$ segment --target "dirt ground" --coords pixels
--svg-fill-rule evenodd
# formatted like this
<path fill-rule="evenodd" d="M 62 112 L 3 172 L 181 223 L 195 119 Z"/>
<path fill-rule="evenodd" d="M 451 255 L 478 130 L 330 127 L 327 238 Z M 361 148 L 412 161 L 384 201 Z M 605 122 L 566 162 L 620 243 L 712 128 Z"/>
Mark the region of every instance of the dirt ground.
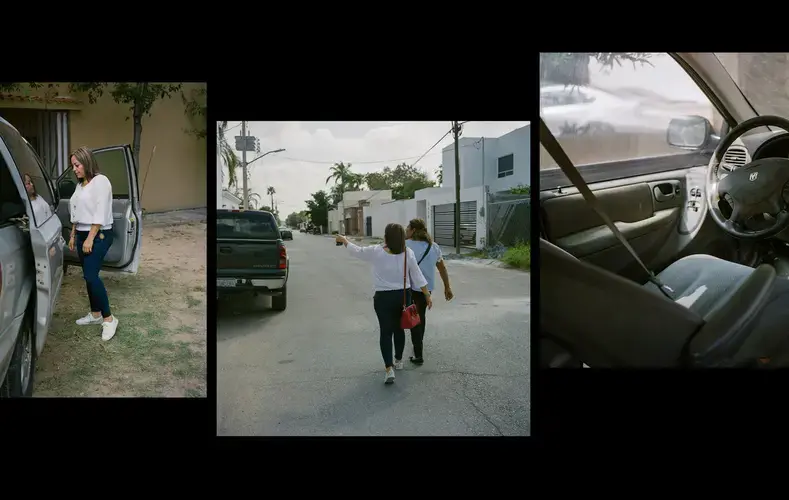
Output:
<path fill-rule="evenodd" d="M 120 320 L 116 336 L 108 342 L 101 341 L 101 326 L 77 326 L 74 321 L 88 312 L 89 306 L 81 268 L 71 267 L 65 276 L 48 339 L 37 364 L 34 395 L 38 397 L 74 396 L 79 397 L 105 396 L 206 397 L 206 220 L 183 220 L 174 225 L 145 217 L 143 228 L 142 260 L 136 276 L 126 276 L 102 271 L 101 275 L 107 289 L 113 313 Z"/>

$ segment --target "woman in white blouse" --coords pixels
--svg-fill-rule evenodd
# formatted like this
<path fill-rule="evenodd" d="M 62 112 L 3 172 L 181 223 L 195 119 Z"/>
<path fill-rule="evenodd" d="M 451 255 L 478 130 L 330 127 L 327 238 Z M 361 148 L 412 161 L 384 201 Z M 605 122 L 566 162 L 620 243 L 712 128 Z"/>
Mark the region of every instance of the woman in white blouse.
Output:
<path fill-rule="evenodd" d="M 380 325 L 380 346 L 386 370 L 384 382 L 389 385 L 395 381 L 394 369 L 403 369 L 402 357 L 405 346 L 405 333 L 400 324 L 402 309 L 403 294 L 412 287 L 422 289 L 428 308 L 432 308 L 432 300 L 427 287 L 427 282 L 418 265 L 412 250 L 407 248 L 405 242 L 405 232 L 401 224 L 391 223 L 386 226 L 384 236 L 384 244 L 362 247 L 352 244 L 342 235 L 336 235 L 336 241 L 345 245 L 353 256 L 372 263 L 374 298 L 374 308 Z M 407 273 L 404 272 L 404 264 L 407 259 Z M 394 360 L 392 350 L 392 342 L 394 338 Z M 406 283 L 404 288 L 404 273 Z"/>
<path fill-rule="evenodd" d="M 72 153 L 70 161 L 78 183 L 69 203 L 70 217 L 72 228 L 69 243 L 69 250 L 77 250 L 82 267 L 90 304 L 90 311 L 86 316 L 76 320 L 77 325 L 102 325 L 102 339 L 106 341 L 111 339 L 117 330 L 118 320 L 111 313 L 108 296 L 104 285 L 99 276 L 103 261 L 114 240 L 112 225 L 113 221 L 112 204 L 112 187 L 108 178 L 99 172 L 98 164 L 92 152 L 87 147 L 81 147 Z"/>
<path fill-rule="evenodd" d="M 36 192 L 34 184 L 30 175 L 25 173 L 23 177 L 25 187 L 29 197 L 35 220 L 34 226 L 39 226 L 48 219 L 52 214 L 51 208 L 48 202 Z"/>

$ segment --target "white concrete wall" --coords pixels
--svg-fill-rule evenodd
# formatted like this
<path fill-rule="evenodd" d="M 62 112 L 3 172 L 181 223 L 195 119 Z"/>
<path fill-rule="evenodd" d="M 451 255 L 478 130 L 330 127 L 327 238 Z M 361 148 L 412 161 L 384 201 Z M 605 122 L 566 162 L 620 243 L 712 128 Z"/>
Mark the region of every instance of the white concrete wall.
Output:
<path fill-rule="evenodd" d="M 230 192 L 223 190 L 220 195 L 220 204 L 219 208 L 230 209 L 237 209 L 241 208 L 242 201 Z"/>
<path fill-rule="evenodd" d="M 345 207 L 358 206 L 359 201 L 381 201 L 392 200 L 392 190 L 368 190 L 366 191 L 351 191 L 343 193 L 343 199 L 342 201 Z"/>
<path fill-rule="evenodd" d="M 328 215 L 328 221 L 329 227 L 328 231 L 331 235 L 331 232 L 336 231 L 342 234 L 342 220 L 341 216 L 342 212 L 342 203 L 340 203 L 337 210 L 329 210 Z"/>
<path fill-rule="evenodd" d="M 477 187 L 487 184 L 492 192 L 508 190 L 519 185 L 530 185 L 530 163 L 531 127 L 528 125 L 512 131 L 498 138 L 461 137 L 458 142 L 459 148 L 461 180 L 461 189 Z M 442 150 L 442 164 L 443 188 L 453 188 L 455 183 L 455 162 L 454 145 L 449 145 Z M 512 153 L 514 165 L 513 174 L 502 178 L 498 178 L 498 158 Z"/>
<path fill-rule="evenodd" d="M 455 202 L 455 193 L 453 188 L 428 188 L 416 191 L 414 199 L 380 203 L 376 203 L 364 208 L 364 221 L 366 225 L 366 217 L 372 216 L 372 233 L 374 237 L 383 237 L 386 225 L 391 222 L 396 222 L 406 226 L 410 220 L 421 216 L 419 209 L 420 201 L 424 201 L 425 213 L 425 221 L 429 231 L 432 235 L 432 206 Z M 461 189 L 461 202 L 472 201 L 477 201 L 477 235 L 476 248 L 483 248 L 485 244 L 485 237 L 487 233 L 485 217 L 481 215 L 479 209 L 486 206 L 486 192 L 483 186 Z"/>

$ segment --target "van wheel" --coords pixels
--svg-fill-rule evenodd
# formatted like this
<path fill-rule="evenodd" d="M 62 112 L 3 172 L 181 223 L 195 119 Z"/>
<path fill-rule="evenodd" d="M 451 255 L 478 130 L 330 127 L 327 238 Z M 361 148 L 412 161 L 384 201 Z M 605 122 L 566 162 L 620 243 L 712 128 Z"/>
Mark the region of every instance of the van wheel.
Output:
<path fill-rule="evenodd" d="M 29 312 L 24 320 L 16 342 L 9 367 L 1 391 L 5 397 L 28 397 L 32 396 L 33 383 L 36 359 L 32 326 L 32 316 Z"/>
<path fill-rule="evenodd" d="M 284 311 L 287 306 L 287 288 L 282 288 L 282 294 L 278 296 L 272 296 L 272 309 L 279 311 Z"/>

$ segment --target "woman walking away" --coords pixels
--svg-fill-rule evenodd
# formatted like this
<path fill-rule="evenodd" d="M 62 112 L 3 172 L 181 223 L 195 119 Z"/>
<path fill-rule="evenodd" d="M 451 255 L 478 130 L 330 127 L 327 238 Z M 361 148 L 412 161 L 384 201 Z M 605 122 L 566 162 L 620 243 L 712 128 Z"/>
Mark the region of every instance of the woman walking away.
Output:
<path fill-rule="evenodd" d="M 51 217 L 52 213 L 52 210 L 48 202 L 36 192 L 34 184 L 30 175 L 25 173 L 23 177 L 25 187 L 31 203 L 35 220 L 34 225 L 39 226 Z"/>
<path fill-rule="evenodd" d="M 85 317 L 76 320 L 77 325 L 102 325 L 102 340 L 109 341 L 117 331 L 118 321 L 111 313 L 107 292 L 99 274 L 104 259 L 113 241 L 112 187 L 108 177 L 99 173 L 98 164 L 92 152 L 84 146 L 71 153 L 70 161 L 78 182 L 69 204 L 72 227 L 69 243 L 69 250 L 74 251 L 76 247 L 82 267 L 91 309 Z"/>
<path fill-rule="evenodd" d="M 420 289 L 424 295 L 428 309 L 433 306 L 425 278 L 420 270 L 413 252 L 405 246 L 405 232 L 402 226 L 395 223 L 386 225 L 383 245 L 361 247 L 351 243 L 342 235 L 336 235 L 336 241 L 344 244 L 353 255 L 372 264 L 374 296 L 374 308 L 380 325 L 380 346 L 386 370 L 384 382 L 389 385 L 394 382 L 395 376 L 393 368 L 403 369 L 402 357 L 405 346 L 405 334 L 400 322 L 403 309 L 403 296 L 409 288 Z M 394 340 L 394 360 L 392 350 L 393 338 Z"/>
<path fill-rule="evenodd" d="M 435 269 L 438 268 L 444 287 L 445 300 L 450 301 L 453 297 L 448 274 L 439 245 L 435 245 L 427 230 L 424 220 L 420 218 L 415 218 L 410 221 L 406 231 L 408 248 L 412 250 L 417 257 L 419 267 L 427 282 L 427 288 L 429 292 L 433 292 L 435 280 Z M 411 337 L 414 350 L 414 356 L 410 357 L 410 361 L 418 365 L 423 364 L 423 341 L 426 323 L 427 302 L 424 294 L 420 290 L 413 288 L 412 294 L 414 302 L 417 306 L 421 320 L 420 324 L 411 329 Z"/>

